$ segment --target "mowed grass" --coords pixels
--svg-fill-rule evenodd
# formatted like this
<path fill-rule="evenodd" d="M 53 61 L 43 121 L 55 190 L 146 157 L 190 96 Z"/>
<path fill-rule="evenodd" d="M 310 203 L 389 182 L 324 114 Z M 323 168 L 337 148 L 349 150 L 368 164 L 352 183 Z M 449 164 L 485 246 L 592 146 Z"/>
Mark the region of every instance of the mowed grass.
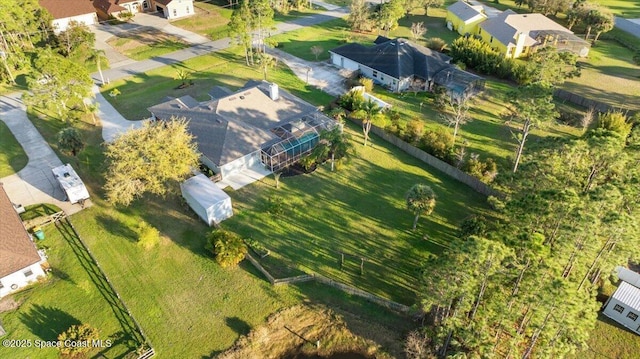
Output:
<path fill-rule="evenodd" d="M 632 60 L 633 52 L 613 41 L 599 40 L 596 46 L 591 48 L 588 58 L 581 63 L 582 73 L 580 77 L 568 80 L 562 88 L 588 98 L 608 104 L 612 106 L 633 110 L 640 110 L 640 104 L 637 100 L 640 96 L 640 66 L 635 65 Z"/>
<path fill-rule="evenodd" d="M 235 216 L 224 222 L 222 226 L 258 241 L 302 270 L 318 273 L 357 287 L 383 297 L 409 305 L 416 304 L 415 292 L 419 287 L 418 272 L 427 255 L 441 252 L 456 235 L 460 223 L 471 214 L 491 215 L 485 204 L 485 198 L 474 191 L 411 157 L 377 137 L 373 138 L 373 146 L 362 147 L 362 136 L 355 126 L 349 125 L 347 131 L 353 135 L 358 153 L 347 167 L 331 173 L 327 162 L 312 174 L 281 179 L 281 188 L 276 190 L 272 176 L 232 193 Z M 411 231 L 413 216 L 406 208 L 404 195 L 416 182 L 431 185 L 438 196 L 437 207 L 431 216 L 421 218 L 416 231 Z M 269 198 L 283 200 L 284 213 L 278 217 L 267 213 Z M 340 269 L 341 253 L 345 253 L 344 269 Z M 361 258 L 364 259 L 364 273 L 360 273 Z"/>
<path fill-rule="evenodd" d="M 115 50 L 132 59 L 139 61 L 159 56 L 186 48 L 188 44 L 175 36 L 163 33 L 149 28 L 143 31 L 131 32 L 119 35 L 119 37 L 107 41 Z"/>
<path fill-rule="evenodd" d="M 588 343 L 589 348 L 574 355 L 573 358 L 590 359 L 610 358 L 623 359 L 632 359 L 637 358 L 640 351 L 640 337 L 609 318 L 600 313 L 596 322 L 595 328 L 591 333 Z"/>
<path fill-rule="evenodd" d="M 594 0 L 592 1 L 608 8 L 616 15 L 625 18 L 629 19 L 640 18 L 640 3 L 636 1 L 628 0 Z"/>
<path fill-rule="evenodd" d="M 15 138 L 6 124 L 0 120 L 0 178 L 16 173 L 27 165 L 28 161 L 28 157 L 21 146 Z"/>
<path fill-rule="evenodd" d="M 182 19 L 170 22 L 172 25 L 194 32 L 207 37 L 213 40 L 224 38 L 229 36 L 227 25 L 230 20 L 233 10 L 209 3 L 199 2 L 194 2 L 195 15 Z"/>
<path fill-rule="evenodd" d="M 38 242 L 39 246 L 45 248 L 52 271 L 45 282 L 36 284 L 22 292 L 3 299 L 5 301 L 13 299 L 21 304 L 17 310 L 0 313 L 0 320 L 7 333 L 2 339 L 17 340 L 30 340 L 33 346 L 29 348 L 10 348 L 0 345 L 0 357 L 8 359 L 39 358 L 57 358 L 60 351 L 56 348 L 37 349 L 35 341 L 56 341 L 58 335 L 74 324 L 87 323 L 98 330 L 100 339 L 113 341 L 112 348 L 93 349 L 90 353 L 91 358 L 101 353 L 110 358 L 121 357 L 129 351 L 135 349 L 135 344 L 128 348 L 130 337 L 123 335 L 124 330 L 101 291 L 86 271 L 69 244 L 63 238 L 54 225 L 44 227 L 46 239 Z"/>
<path fill-rule="evenodd" d="M 190 95 L 201 101 L 209 99 L 207 92 L 215 85 L 225 86 L 233 90 L 242 86 L 249 80 L 262 80 L 264 74 L 256 67 L 249 67 L 244 64 L 244 59 L 237 48 L 227 51 L 201 56 L 187 60 L 178 65 L 156 69 L 143 74 L 112 82 L 101 89 L 103 94 L 125 118 L 132 120 L 147 118 L 151 115 L 146 109 L 161 102 L 167 96 L 178 97 L 186 95 Z M 276 83 L 300 97 L 316 105 L 326 105 L 333 99 L 330 95 L 305 84 L 301 81 L 283 63 L 268 71 L 268 80 Z M 177 89 L 182 81 L 176 79 L 176 73 L 181 69 L 189 72 L 194 85 L 184 89 Z M 118 88 L 121 94 L 115 99 L 107 95 L 113 88 Z"/>

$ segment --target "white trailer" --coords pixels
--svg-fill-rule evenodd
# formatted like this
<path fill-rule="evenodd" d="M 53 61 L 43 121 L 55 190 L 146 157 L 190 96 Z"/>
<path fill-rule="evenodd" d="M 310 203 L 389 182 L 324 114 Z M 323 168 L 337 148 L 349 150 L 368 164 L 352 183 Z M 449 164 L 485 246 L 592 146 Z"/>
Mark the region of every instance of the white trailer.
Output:
<path fill-rule="evenodd" d="M 201 173 L 183 182 L 180 186 L 182 194 L 186 201 L 198 216 L 210 226 L 217 224 L 233 215 L 231 199 L 224 191 L 219 188 L 208 178 Z"/>
<path fill-rule="evenodd" d="M 52 171 L 60 186 L 65 193 L 68 200 L 73 204 L 78 203 L 83 205 L 85 200 L 89 198 L 89 194 L 83 182 L 69 163 L 52 169 Z"/>

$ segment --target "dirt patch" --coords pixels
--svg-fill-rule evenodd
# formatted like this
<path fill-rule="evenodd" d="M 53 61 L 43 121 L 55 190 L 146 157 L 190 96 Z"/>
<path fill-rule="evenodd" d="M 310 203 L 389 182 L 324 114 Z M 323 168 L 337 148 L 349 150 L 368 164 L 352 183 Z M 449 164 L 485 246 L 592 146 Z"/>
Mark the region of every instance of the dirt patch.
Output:
<path fill-rule="evenodd" d="M 13 311 L 17 309 L 18 309 L 21 304 L 22 303 L 17 301 L 12 297 L 4 297 L 6 298 L 0 299 L 0 313 Z"/>
<path fill-rule="evenodd" d="M 115 38 L 108 41 L 108 44 L 115 48 L 119 52 L 123 53 L 142 46 L 150 46 L 162 43 L 181 43 L 187 45 L 186 43 L 177 37 L 163 32 L 151 27 L 141 27 L 135 31 L 133 31 L 124 33 Z"/>
<path fill-rule="evenodd" d="M 248 335 L 240 337 L 234 346 L 218 357 L 222 359 L 260 358 L 386 358 L 400 357 L 402 348 L 400 333 L 374 323 L 367 322 L 352 314 L 334 310 L 318 305 L 311 306 L 299 305 L 284 310 L 269 317 L 266 324 L 251 331 Z"/>

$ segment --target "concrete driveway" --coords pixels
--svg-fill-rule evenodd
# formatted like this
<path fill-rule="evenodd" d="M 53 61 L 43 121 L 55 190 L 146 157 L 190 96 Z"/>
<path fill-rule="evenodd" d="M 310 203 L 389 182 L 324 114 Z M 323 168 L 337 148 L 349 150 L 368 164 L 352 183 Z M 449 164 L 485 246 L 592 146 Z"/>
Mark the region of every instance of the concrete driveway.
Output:
<path fill-rule="evenodd" d="M 20 98 L 20 93 L 7 96 L 0 96 L 0 118 L 8 127 L 23 148 L 29 159 L 27 166 L 15 174 L 0 179 L 10 199 L 13 203 L 25 206 L 43 203 L 55 204 L 69 215 L 81 211 L 82 207 L 78 204 L 73 205 L 65 200 L 65 195 L 52 173 L 51 169 L 63 164 L 26 115 L 25 108 Z M 85 207 L 90 206 L 90 201 L 85 201 Z"/>

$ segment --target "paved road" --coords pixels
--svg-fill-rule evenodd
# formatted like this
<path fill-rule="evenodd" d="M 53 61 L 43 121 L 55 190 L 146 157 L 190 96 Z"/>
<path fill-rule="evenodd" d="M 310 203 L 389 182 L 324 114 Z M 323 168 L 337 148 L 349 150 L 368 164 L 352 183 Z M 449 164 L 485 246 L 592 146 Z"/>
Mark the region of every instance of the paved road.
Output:
<path fill-rule="evenodd" d="M 14 136 L 22 146 L 29 159 L 28 165 L 17 173 L 0 179 L 10 199 L 13 203 L 25 206 L 42 203 L 53 203 L 70 215 L 83 209 L 79 204 L 73 205 L 65 201 L 65 195 L 59 186 L 51 171 L 52 168 L 63 164 L 25 114 L 25 108 L 20 99 L 20 93 L 7 96 L 0 96 L 0 119 L 7 125 Z M 85 207 L 91 203 L 86 202 Z"/>

